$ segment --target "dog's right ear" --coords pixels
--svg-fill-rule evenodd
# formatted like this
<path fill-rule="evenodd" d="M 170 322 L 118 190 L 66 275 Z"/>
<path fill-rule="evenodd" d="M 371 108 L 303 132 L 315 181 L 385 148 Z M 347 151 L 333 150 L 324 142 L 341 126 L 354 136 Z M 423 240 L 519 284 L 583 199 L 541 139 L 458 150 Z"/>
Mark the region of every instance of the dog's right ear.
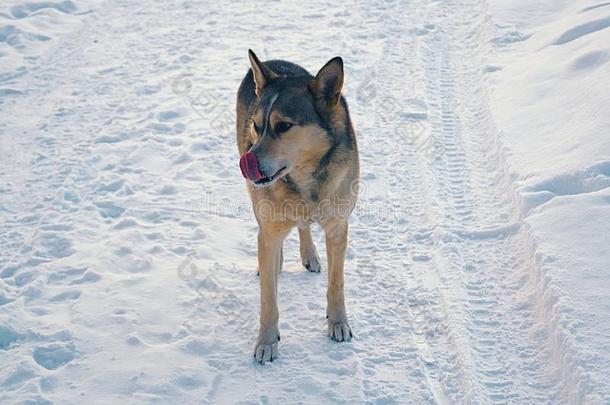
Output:
<path fill-rule="evenodd" d="M 248 54 L 251 65 L 254 78 L 255 86 L 255 92 L 257 97 L 260 97 L 265 86 L 271 81 L 279 76 L 269 68 L 263 63 L 259 60 L 255 53 L 249 48 Z"/>
<path fill-rule="evenodd" d="M 343 62 L 341 57 L 335 57 L 322 67 L 313 80 L 309 83 L 308 87 L 312 93 L 316 101 L 322 110 L 328 110 L 333 108 L 339 102 L 343 85 L 344 72 L 343 71 Z"/>

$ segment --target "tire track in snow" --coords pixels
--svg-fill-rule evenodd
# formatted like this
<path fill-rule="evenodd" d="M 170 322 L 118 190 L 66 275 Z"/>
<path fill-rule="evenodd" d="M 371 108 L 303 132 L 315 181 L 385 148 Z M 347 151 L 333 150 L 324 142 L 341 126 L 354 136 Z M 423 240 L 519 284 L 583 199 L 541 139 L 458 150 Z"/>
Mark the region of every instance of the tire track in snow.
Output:
<path fill-rule="evenodd" d="M 400 4 L 377 17 L 382 21 L 386 38 L 381 58 L 374 67 L 374 99 L 368 109 L 380 108 L 380 114 L 387 114 L 376 119 L 370 126 L 359 128 L 363 178 L 367 187 L 360 203 L 368 207 L 381 200 L 395 216 L 391 220 L 376 227 L 373 219 L 359 217 L 352 229 L 357 228 L 358 251 L 367 256 L 358 260 L 357 273 L 371 266 L 374 270 L 365 293 L 376 305 L 386 309 L 377 323 L 393 332 L 402 330 L 398 340 L 392 339 L 394 345 L 411 347 L 411 364 L 401 363 L 402 369 L 410 374 L 402 377 L 403 381 L 394 399 L 428 403 L 452 403 L 457 398 L 467 398 L 471 386 L 463 369 L 461 356 L 455 343 L 447 311 L 447 304 L 440 290 L 442 283 L 438 276 L 431 235 L 426 181 L 421 173 L 426 170 L 427 162 L 419 156 L 418 130 L 427 125 L 423 88 L 416 88 L 424 75 L 419 57 L 415 34 L 429 24 L 412 17 L 418 12 L 416 6 Z M 375 395 L 379 387 L 395 386 L 394 377 L 371 371 L 368 383 L 371 389 L 367 397 L 371 402 L 386 399 Z M 367 369 L 373 370 L 380 359 L 373 357 Z M 406 39 L 400 30 L 408 32 L 412 35 Z M 400 106 L 400 111 L 391 111 L 394 104 Z M 364 305 L 358 298 L 358 305 Z"/>
<path fill-rule="evenodd" d="M 439 16 L 435 31 L 424 36 L 424 57 L 427 99 L 431 110 L 431 137 L 443 148 L 442 155 L 428 156 L 429 168 L 427 174 L 432 193 L 432 204 L 438 223 L 434 225 L 434 243 L 439 257 L 441 278 L 445 277 L 456 283 L 444 290 L 452 306 L 452 323 L 455 333 L 461 328 L 457 341 L 462 350 L 469 379 L 474 385 L 472 394 L 475 401 L 498 403 L 532 401 L 537 402 L 560 401 L 566 396 L 547 347 L 551 344 L 544 328 L 532 314 L 535 304 L 524 282 L 531 265 L 518 214 L 510 195 L 511 183 L 503 168 L 498 166 L 497 153 L 490 140 L 495 138 L 494 128 L 489 115 L 482 71 L 482 54 L 485 43 L 485 6 L 483 2 L 441 4 L 432 14 Z"/>

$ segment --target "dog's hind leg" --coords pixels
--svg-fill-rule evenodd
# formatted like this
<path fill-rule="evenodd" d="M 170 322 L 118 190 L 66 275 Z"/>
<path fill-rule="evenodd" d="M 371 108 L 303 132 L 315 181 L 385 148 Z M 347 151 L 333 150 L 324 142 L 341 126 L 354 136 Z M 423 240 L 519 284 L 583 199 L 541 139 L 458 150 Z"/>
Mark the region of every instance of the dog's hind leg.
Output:
<path fill-rule="evenodd" d="M 260 290 L 260 327 L 254 354 L 256 361 L 262 364 L 268 361 L 273 361 L 278 355 L 278 343 L 280 338 L 278 326 L 279 314 L 277 301 L 278 287 L 278 276 L 280 264 L 281 251 L 284 238 L 291 228 L 285 224 L 266 224 L 261 227 L 258 236 L 258 254 Z"/>
<path fill-rule="evenodd" d="M 326 235 L 326 242 L 328 261 L 327 313 L 328 335 L 334 340 L 339 342 L 344 341 L 349 341 L 353 335 L 349 325 L 345 306 L 344 289 L 344 263 L 347 246 L 347 241 L 348 225 L 346 221 L 337 219 L 328 222 L 323 225 Z"/>
<path fill-rule="evenodd" d="M 312 272 L 320 272 L 321 270 L 320 259 L 318 254 L 314 243 L 312 239 L 310 224 L 299 226 L 300 254 L 303 266 L 308 270 Z"/>
<path fill-rule="evenodd" d="M 281 273 L 283 270 L 283 263 L 284 259 L 283 252 L 283 242 L 280 248 L 279 257 L 278 273 Z"/>

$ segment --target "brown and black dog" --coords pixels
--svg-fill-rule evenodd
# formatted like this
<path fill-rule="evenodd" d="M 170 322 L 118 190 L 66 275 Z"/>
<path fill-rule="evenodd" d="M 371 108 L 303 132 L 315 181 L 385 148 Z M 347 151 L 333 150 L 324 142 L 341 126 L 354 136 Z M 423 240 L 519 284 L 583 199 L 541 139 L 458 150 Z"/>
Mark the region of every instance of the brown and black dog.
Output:
<path fill-rule="evenodd" d="M 282 247 L 284 239 L 293 227 L 298 226 L 302 263 L 309 271 L 319 272 L 321 267 L 310 229 L 310 224 L 317 223 L 325 230 L 328 268 L 327 311 L 328 335 L 338 342 L 351 340 L 352 335 L 347 316 L 344 297 L 344 263 L 347 244 L 348 218 L 356 203 L 359 178 L 359 162 L 356 140 L 345 99 L 341 94 L 344 76 L 342 58 L 332 58 L 314 77 L 298 65 L 280 60 L 260 61 L 250 49 L 249 56 L 251 67 L 239 87 L 236 108 L 237 118 L 236 127 L 241 171 L 245 178 L 259 227 L 258 240 L 258 262 L 261 290 L 260 328 L 254 354 L 256 361 L 262 364 L 277 357 L 279 335 L 278 324 L 279 315 L 277 299 L 278 277 L 283 261 Z"/>

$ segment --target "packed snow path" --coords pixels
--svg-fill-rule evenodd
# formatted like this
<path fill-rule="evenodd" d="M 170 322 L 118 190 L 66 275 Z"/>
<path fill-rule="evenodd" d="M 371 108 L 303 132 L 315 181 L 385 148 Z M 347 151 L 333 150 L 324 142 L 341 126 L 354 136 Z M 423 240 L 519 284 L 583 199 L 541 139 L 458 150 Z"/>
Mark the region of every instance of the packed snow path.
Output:
<path fill-rule="evenodd" d="M 360 2 L 341 9 L 319 1 L 300 11 L 301 2 L 217 5 L 185 1 L 148 4 L 111 0 L 80 15 L 81 27 L 12 75 L 1 77 L 0 105 L 3 158 L 1 164 L 0 339 L 0 403 L 30 400 L 64 403 L 155 402 L 248 402 L 493 403 L 559 403 L 586 400 L 581 376 L 567 365 L 560 336 L 545 303 L 544 291 L 489 109 L 485 67 L 489 25 L 485 2 Z M 239 170 L 234 131 L 234 100 L 238 84 L 248 68 L 246 50 L 251 47 L 264 59 L 279 58 L 293 61 L 314 72 L 337 53 L 346 64 L 346 94 L 356 128 L 361 156 L 362 194 L 351 221 L 346 273 L 347 308 L 356 338 L 349 344 L 337 344 L 325 337 L 325 272 L 316 275 L 300 268 L 296 232 L 284 244 L 284 271 L 280 277 L 280 358 L 262 368 L 251 357 L 258 324 L 258 280 L 256 276 L 256 226 Z M 319 229 L 314 229 L 316 243 L 325 264 L 324 243 Z"/>

